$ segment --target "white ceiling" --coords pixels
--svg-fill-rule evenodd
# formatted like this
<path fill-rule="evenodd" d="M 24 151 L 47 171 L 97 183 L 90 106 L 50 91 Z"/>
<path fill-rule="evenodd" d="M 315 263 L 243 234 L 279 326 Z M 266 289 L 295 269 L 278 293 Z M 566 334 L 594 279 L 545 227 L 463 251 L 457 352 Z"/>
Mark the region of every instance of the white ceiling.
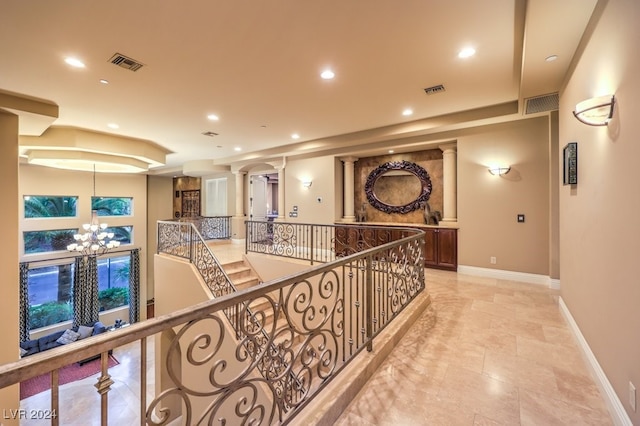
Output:
<path fill-rule="evenodd" d="M 84 0 L 46 1 L 3 0 L 0 9 L 0 89 L 53 102 L 59 106 L 59 117 L 51 123 L 153 141 L 173 152 L 167 156 L 167 165 L 153 173 L 177 173 L 187 161 L 208 159 L 219 166 L 317 152 L 356 152 L 395 144 L 397 140 L 418 141 L 425 134 L 441 132 L 475 119 L 522 117 L 523 99 L 559 91 L 597 0 L 409 0 L 239 1 L 201 0 L 188 2 L 153 0 L 116 0 L 93 2 Z M 109 63 L 109 59 L 117 52 L 145 64 L 135 73 Z M 87 67 L 75 70 L 63 62 L 66 56 L 79 57 Z M 465 46 L 475 47 L 477 55 L 463 60 L 456 55 Z M 424 88 L 443 83 L 445 92 L 426 96 Z M 326 67 L 335 70 L 336 78 L 327 82 L 318 76 Z M 415 110 L 411 118 L 400 115 L 405 107 Z M 221 119 L 214 123 L 206 118 L 213 112 Z M 206 130 L 220 134 L 214 138 L 201 135 Z M 545 62 L 548 55 L 559 55 L 555 62 Z M 107 123 L 118 123 L 119 130 L 108 129 Z M 291 139 L 292 132 L 300 135 L 298 142 Z M 460 112 L 480 109 L 471 115 Z"/>

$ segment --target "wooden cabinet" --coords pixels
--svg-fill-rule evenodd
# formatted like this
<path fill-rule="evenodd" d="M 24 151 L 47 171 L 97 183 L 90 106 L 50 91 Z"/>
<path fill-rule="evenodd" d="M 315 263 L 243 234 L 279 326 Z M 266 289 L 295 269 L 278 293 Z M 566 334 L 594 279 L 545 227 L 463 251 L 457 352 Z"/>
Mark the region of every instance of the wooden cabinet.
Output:
<path fill-rule="evenodd" d="M 451 228 L 439 228 L 421 227 L 425 232 L 425 266 L 434 268 L 457 271 L 457 229 Z"/>
<path fill-rule="evenodd" d="M 381 228 L 405 227 L 418 228 L 425 231 L 425 244 L 424 249 L 425 267 L 457 271 L 457 228 L 436 227 L 410 224 L 386 224 L 378 223 L 374 225 L 366 223 L 366 227 L 340 227 L 336 229 L 335 244 L 335 251 L 338 256 L 345 256 L 392 241 L 402 238 L 407 235 L 401 230 L 390 230 Z"/>

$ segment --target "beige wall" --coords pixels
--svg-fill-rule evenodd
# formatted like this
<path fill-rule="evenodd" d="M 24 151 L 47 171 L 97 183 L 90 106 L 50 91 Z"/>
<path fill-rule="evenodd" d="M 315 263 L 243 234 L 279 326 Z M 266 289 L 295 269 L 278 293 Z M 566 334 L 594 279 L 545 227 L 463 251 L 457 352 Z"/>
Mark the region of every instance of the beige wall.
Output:
<path fill-rule="evenodd" d="M 93 173 L 64 170 L 46 167 L 21 164 L 19 168 L 20 182 L 17 200 L 22 200 L 23 195 L 45 195 L 78 196 L 77 207 L 78 218 L 37 219 L 25 220 L 23 203 L 19 202 L 18 213 L 20 220 L 19 233 L 20 237 L 17 245 L 21 261 L 33 261 L 66 257 L 72 257 L 72 253 L 49 253 L 24 255 L 22 232 L 31 230 L 77 228 L 83 223 L 90 222 L 91 210 L 90 200 L 94 192 Z M 147 246 L 147 175 L 131 174 L 119 174 L 97 173 L 95 183 L 95 192 L 96 196 L 115 197 L 133 197 L 133 216 L 110 217 L 108 221 L 109 226 L 133 226 L 133 238 L 132 245 L 122 245 L 121 249 L 140 247 L 140 274 L 141 290 L 140 299 L 141 303 L 140 310 L 141 319 L 146 319 L 147 281 L 147 258 L 149 250 Z"/>
<path fill-rule="evenodd" d="M 311 159 L 289 160 L 285 170 L 285 188 L 286 194 L 284 215 L 287 222 L 298 223 L 306 223 L 329 224 L 336 220 L 336 184 L 335 180 L 337 163 L 333 156 L 324 156 Z M 289 214 L 296 205 L 298 206 L 298 218 L 290 218 Z M 311 180 L 313 185 L 309 188 L 303 188 L 302 181 Z"/>
<path fill-rule="evenodd" d="M 148 240 L 146 245 L 148 267 L 147 268 L 147 301 L 155 297 L 154 288 L 154 258 L 153 254 L 157 252 L 157 222 L 160 220 L 168 220 L 172 218 L 173 212 L 173 206 L 172 201 L 174 197 L 173 186 L 173 179 L 169 177 L 155 176 L 147 176 L 147 218 Z"/>
<path fill-rule="evenodd" d="M 476 128 L 460 132 L 457 139 L 458 183 L 459 265 L 471 266 L 545 275 L 549 275 L 549 135 L 548 116 Z M 488 166 L 493 165 L 511 165 L 510 174 L 495 177 L 488 172 Z M 525 223 L 517 223 L 517 214 L 525 214 Z M 496 256 L 497 264 L 491 264 L 489 259 Z"/>
<path fill-rule="evenodd" d="M 18 116 L 0 111 L 0 180 L 3 184 L 4 205 L 0 212 L 0 221 L 3 227 L 3 243 L 0 249 L 0 308 L 3 320 L 0 327 L 2 339 L 5 344 L 0 345 L 0 365 L 18 360 L 18 344 L 19 340 L 18 327 L 19 308 L 18 273 L 18 254 L 17 250 L 19 222 L 18 217 L 18 140 Z M 15 410 L 19 408 L 19 384 L 0 390 L 0 409 L 9 410 Z M 19 421 L 2 419 L 5 425 L 17 425 Z"/>
<path fill-rule="evenodd" d="M 628 402 L 628 382 L 632 381 L 640 390 L 640 286 L 638 276 L 638 255 L 640 251 L 640 222 L 637 215 L 640 210 L 640 192 L 637 187 L 640 177 L 638 162 L 640 155 L 640 106 L 637 99 L 640 92 L 640 57 L 637 51 L 640 34 L 640 2 L 628 0 L 612 0 L 607 3 L 602 15 L 560 99 L 560 150 L 568 142 L 578 142 L 578 184 L 574 187 L 566 186 L 560 187 L 560 237 L 561 293 L 563 299 L 634 425 L 640 423 L 640 410 L 633 413 Z M 575 120 L 571 112 L 576 103 L 590 97 L 615 93 L 618 102 L 613 122 L 607 127 L 589 127 Z"/>

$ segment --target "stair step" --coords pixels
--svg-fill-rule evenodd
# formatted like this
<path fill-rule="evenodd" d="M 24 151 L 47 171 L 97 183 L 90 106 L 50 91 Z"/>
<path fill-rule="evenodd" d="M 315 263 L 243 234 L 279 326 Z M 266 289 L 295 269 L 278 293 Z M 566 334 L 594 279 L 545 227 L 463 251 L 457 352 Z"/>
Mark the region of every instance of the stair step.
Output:
<path fill-rule="evenodd" d="M 252 287 L 261 283 L 258 277 L 254 276 L 249 276 L 247 277 L 243 277 L 236 279 L 232 280 L 233 283 L 235 287 L 239 290 L 241 290 Z"/>

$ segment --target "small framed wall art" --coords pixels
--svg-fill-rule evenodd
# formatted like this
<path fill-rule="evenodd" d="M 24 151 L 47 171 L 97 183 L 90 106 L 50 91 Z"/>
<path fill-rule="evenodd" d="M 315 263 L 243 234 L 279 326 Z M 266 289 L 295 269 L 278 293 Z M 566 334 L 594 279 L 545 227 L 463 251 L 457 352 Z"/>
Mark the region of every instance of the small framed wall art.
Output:
<path fill-rule="evenodd" d="M 577 142 L 569 142 L 563 149 L 563 185 L 573 185 L 577 184 L 577 171 L 578 167 L 577 154 Z"/>

